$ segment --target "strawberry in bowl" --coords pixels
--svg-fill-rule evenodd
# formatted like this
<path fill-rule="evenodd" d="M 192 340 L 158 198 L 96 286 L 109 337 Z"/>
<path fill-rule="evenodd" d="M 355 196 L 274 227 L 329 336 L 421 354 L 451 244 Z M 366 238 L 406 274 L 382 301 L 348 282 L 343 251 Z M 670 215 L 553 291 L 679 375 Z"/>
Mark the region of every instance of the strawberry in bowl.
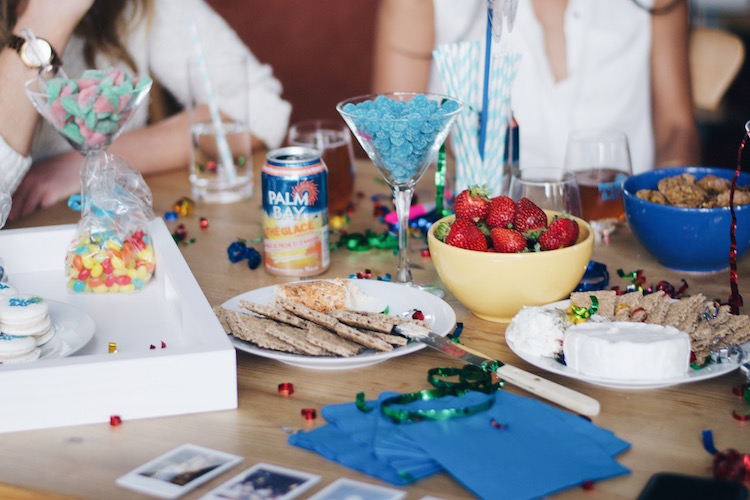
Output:
<path fill-rule="evenodd" d="M 557 212 L 540 209 L 528 200 L 515 202 L 506 197 L 488 199 L 488 210 L 483 219 L 474 220 L 475 215 L 459 218 L 457 214 L 436 221 L 428 231 L 428 243 L 431 257 L 440 278 L 454 297 L 477 316 L 490 321 L 507 322 L 525 305 L 543 305 L 566 298 L 575 288 L 584 274 L 593 250 L 594 234 L 589 224 L 581 219 Z"/>

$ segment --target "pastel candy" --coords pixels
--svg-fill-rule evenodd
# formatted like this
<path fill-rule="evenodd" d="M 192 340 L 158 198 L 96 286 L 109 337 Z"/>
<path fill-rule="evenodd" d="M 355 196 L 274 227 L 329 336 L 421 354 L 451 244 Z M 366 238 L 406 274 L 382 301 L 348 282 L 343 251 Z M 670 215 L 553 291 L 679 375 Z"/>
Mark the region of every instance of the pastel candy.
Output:
<path fill-rule="evenodd" d="M 84 140 L 79 128 L 74 122 L 68 122 L 62 127 L 61 131 L 63 135 L 72 141 L 77 144 L 83 144 Z"/>
<path fill-rule="evenodd" d="M 97 113 L 110 113 L 115 111 L 115 105 L 105 96 L 100 94 L 97 98 L 93 106 L 93 110 Z"/>
<path fill-rule="evenodd" d="M 81 110 L 84 114 L 89 112 L 92 108 L 95 101 L 97 97 L 97 88 L 94 86 L 89 86 L 81 90 L 78 95 L 78 105 Z"/>
<path fill-rule="evenodd" d="M 47 84 L 46 91 L 48 100 L 57 99 L 60 95 L 64 82 L 62 79 L 51 79 Z"/>
<path fill-rule="evenodd" d="M 50 109 L 50 114 L 52 119 L 54 123 L 58 128 L 62 128 L 69 116 L 69 114 L 63 107 L 59 99 L 57 99 L 51 102 Z"/>

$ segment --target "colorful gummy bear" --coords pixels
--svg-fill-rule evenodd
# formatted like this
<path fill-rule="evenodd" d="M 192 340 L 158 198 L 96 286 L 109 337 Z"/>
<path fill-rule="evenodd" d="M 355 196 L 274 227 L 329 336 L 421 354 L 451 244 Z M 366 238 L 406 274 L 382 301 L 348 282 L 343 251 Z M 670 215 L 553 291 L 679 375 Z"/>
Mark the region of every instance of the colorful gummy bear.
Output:
<path fill-rule="evenodd" d="M 74 292 L 92 292 L 96 293 L 117 292 L 125 293 L 139 290 L 151 280 L 155 267 L 155 255 L 149 236 L 141 230 L 137 230 L 122 242 L 112 233 L 80 233 L 78 240 L 73 243 L 66 258 L 66 274 L 69 289 Z"/>

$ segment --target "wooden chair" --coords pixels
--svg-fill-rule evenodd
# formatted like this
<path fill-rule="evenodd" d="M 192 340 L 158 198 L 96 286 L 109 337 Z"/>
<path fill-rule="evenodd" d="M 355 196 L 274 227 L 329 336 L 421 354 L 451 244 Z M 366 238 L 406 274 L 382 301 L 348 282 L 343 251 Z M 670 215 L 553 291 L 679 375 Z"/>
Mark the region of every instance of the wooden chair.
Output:
<path fill-rule="evenodd" d="M 743 63 L 745 55 L 745 50 L 742 40 L 736 35 L 725 30 L 705 27 L 693 27 L 690 36 L 689 56 L 692 85 L 693 100 L 696 110 L 712 113 L 717 111 L 726 92 L 736 77 Z"/>

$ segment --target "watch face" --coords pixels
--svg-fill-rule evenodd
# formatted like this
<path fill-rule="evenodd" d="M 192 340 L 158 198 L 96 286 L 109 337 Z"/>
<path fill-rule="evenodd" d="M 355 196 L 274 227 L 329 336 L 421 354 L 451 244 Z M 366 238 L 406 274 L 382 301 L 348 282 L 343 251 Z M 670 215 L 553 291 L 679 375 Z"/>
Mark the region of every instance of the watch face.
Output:
<path fill-rule="evenodd" d="M 52 50 L 50 46 L 46 41 L 39 39 L 32 40 L 25 43 L 21 52 L 21 57 L 28 66 L 35 67 L 40 67 L 50 62 L 52 54 Z"/>

